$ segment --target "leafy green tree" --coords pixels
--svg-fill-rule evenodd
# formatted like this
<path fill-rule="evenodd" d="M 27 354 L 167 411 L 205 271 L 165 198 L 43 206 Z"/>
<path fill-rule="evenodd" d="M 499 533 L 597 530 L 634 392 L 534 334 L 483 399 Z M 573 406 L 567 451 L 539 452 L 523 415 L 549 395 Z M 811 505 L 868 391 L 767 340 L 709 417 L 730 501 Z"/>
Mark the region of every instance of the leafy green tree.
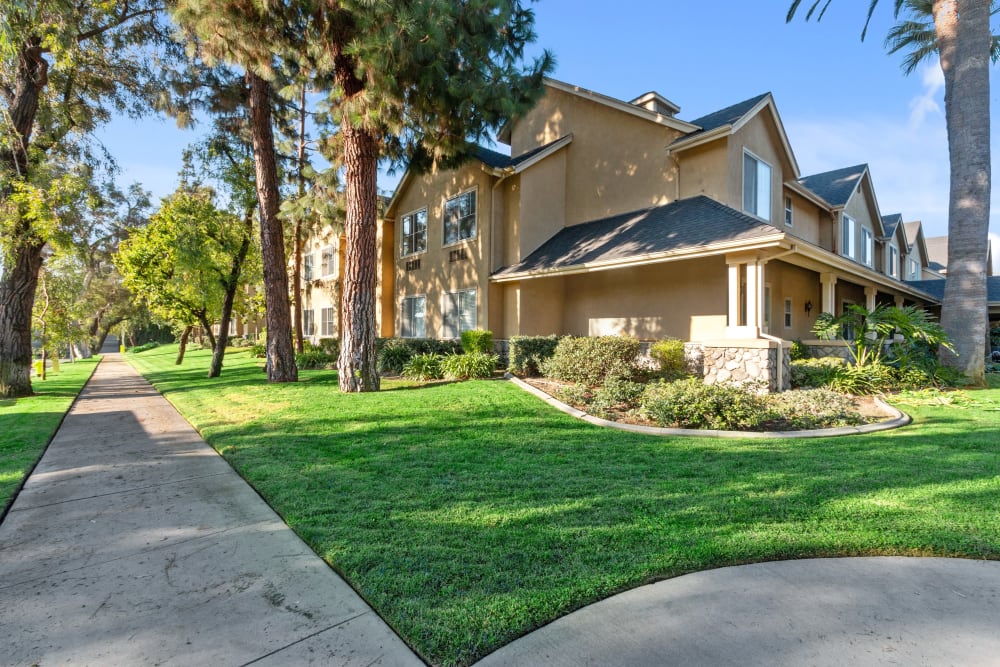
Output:
<path fill-rule="evenodd" d="M 153 314 L 167 321 L 187 326 L 197 323 L 202 326 L 213 348 L 214 362 L 209 377 L 220 374 L 228 330 L 228 315 L 223 308 L 242 295 L 241 268 L 249 247 L 247 224 L 237 217 L 216 207 L 210 190 L 199 188 L 181 190 L 166 199 L 147 227 L 138 230 L 122 243 L 115 261 L 127 287 L 147 304 Z M 212 322 L 218 313 L 223 313 L 224 320 L 218 340 L 212 331 Z"/>
<path fill-rule="evenodd" d="M 990 28 L 992 0 L 933 0 L 931 7 L 934 30 L 934 40 L 945 82 L 945 110 L 949 149 L 950 171 L 948 274 L 942 306 L 941 323 L 954 344 L 953 348 L 941 348 L 942 362 L 962 370 L 974 385 L 986 385 L 983 349 L 988 323 L 986 272 L 991 188 L 989 67 L 995 44 Z M 808 21 L 818 10 L 817 21 L 821 18 L 833 0 L 814 0 L 806 15 Z M 793 0 L 786 19 L 791 22 L 802 1 Z M 878 2 L 871 0 L 862 39 Z M 893 0 L 895 16 L 904 8 L 905 0 Z"/>
<path fill-rule="evenodd" d="M 332 79 L 329 105 L 337 133 L 327 145 L 330 160 L 343 169 L 346 199 L 345 234 L 346 248 L 341 327 L 341 352 L 338 365 L 340 389 L 349 392 L 378 390 L 375 317 L 376 287 L 377 164 L 381 158 L 417 171 L 455 166 L 472 155 L 475 145 L 504 122 L 531 107 L 542 93 L 542 78 L 554 65 L 550 53 L 524 65 L 524 46 L 534 39 L 534 13 L 519 0 L 430 0 L 420 3 L 395 3 L 352 0 L 329 4 L 298 0 L 292 4 L 310 17 L 305 43 L 310 60 L 310 70 Z"/>
<path fill-rule="evenodd" d="M 54 167 L 71 161 L 94 162 L 79 139 L 118 112 L 136 115 L 148 112 L 163 92 L 155 82 L 160 71 L 154 64 L 177 54 L 169 49 L 160 0 L 139 0 L 73 3 L 60 0 L 5 1 L 0 32 L 0 211 L 5 233 L 0 237 L 4 258 L 0 287 L 0 396 L 30 395 L 31 319 L 44 244 L 49 240 L 32 210 L 42 197 L 54 200 L 42 206 L 57 209 L 61 193 L 56 181 L 49 178 Z"/>

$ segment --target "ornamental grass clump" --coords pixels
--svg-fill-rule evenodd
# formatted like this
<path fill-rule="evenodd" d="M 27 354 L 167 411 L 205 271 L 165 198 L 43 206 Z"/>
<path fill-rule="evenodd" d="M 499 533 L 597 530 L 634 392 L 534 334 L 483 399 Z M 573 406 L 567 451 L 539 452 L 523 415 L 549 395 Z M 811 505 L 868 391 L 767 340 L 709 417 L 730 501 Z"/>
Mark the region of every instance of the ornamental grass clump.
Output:
<path fill-rule="evenodd" d="M 492 377 L 497 364 L 497 356 L 480 352 L 470 352 L 472 353 L 445 355 L 440 362 L 440 368 L 445 378 L 454 380 L 481 379 Z"/>
<path fill-rule="evenodd" d="M 432 353 L 424 353 L 415 355 L 407 361 L 402 371 L 402 376 L 408 379 L 423 381 L 439 379 L 443 378 L 443 371 L 441 366 L 442 356 Z"/>

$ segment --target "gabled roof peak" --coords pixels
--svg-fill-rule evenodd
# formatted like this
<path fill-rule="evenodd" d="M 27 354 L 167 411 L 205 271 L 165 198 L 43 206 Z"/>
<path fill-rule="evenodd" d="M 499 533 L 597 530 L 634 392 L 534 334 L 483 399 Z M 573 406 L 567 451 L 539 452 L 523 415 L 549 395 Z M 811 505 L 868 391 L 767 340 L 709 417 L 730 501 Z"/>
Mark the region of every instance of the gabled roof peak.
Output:
<path fill-rule="evenodd" d="M 700 117 L 689 122 L 700 127 L 702 132 L 707 132 L 725 125 L 734 125 L 767 97 L 771 96 L 770 91 L 761 94 Z"/>
<path fill-rule="evenodd" d="M 798 182 L 818 195 L 835 207 L 845 206 L 864 175 L 868 170 L 868 164 L 861 164 L 811 175 L 800 178 Z"/>
<path fill-rule="evenodd" d="M 655 91 L 650 91 L 630 101 L 629 103 L 663 115 L 672 117 L 680 112 L 680 107 Z"/>

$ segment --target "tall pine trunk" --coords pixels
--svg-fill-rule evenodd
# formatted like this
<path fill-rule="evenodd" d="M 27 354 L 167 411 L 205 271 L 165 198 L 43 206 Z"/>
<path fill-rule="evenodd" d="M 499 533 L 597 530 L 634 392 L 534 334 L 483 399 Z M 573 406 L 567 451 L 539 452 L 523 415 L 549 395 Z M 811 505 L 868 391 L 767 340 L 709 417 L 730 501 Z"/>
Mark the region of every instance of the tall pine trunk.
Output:
<path fill-rule="evenodd" d="M 370 131 L 351 127 L 346 123 L 342 128 L 347 208 L 345 226 L 345 257 L 343 281 L 343 317 L 340 328 L 341 344 L 338 366 L 340 390 L 347 392 L 379 391 L 380 379 L 377 371 L 375 307 L 376 308 L 376 278 L 377 256 L 376 238 L 377 218 L 377 143 Z"/>
<path fill-rule="evenodd" d="M 300 353 L 304 353 L 304 345 L 302 317 L 302 259 L 303 255 L 302 240 L 302 223 L 301 216 L 296 216 L 294 225 L 293 266 L 293 307 L 296 350 Z M 297 162 L 298 195 L 300 199 L 305 195 L 305 131 L 306 109 L 306 85 L 302 84 L 300 95 Z"/>
<path fill-rule="evenodd" d="M 955 351 L 942 350 L 942 361 L 963 371 L 975 385 L 985 385 L 983 346 L 988 328 L 986 271 L 991 181 L 990 149 L 989 76 L 991 38 L 990 27 L 990 0 L 935 0 L 933 7 L 935 29 L 945 83 L 945 104 L 950 164 L 950 181 L 948 271 L 943 302 L 941 323 L 954 345 Z"/>
<path fill-rule="evenodd" d="M 21 216 L 17 222 L 14 236 L 13 261 L 4 268 L 0 281 L 0 399 L 31 395 L 30 367 L 32 358 L 31 339 L 31 320 L 39 274 L 42 263 L 42 244 L 34 240 L 30 221 Z M 0 151 L 0 172 L 6 172 L 12 178 L 26 179 L 29 165 L 28 149 L 42 91 L 47 84 L 47 63 L 42 57 L 38 40 L 33 40 L 19 52 L 12 103 L 9 108 L 11 128 L 10 148 Z M 6 200 L 13 192 L 9 181 L 0 186 L 0 198 Z"/>
<path fill-rule="evenodd" d="M 254 156 L 256 187 L 259 205 L 261 234 L 261 249 L 265 297 L 265 319 L 267 330 L 267 370 L 269 382 L 295 382 L 298 378 L 293 345 L 287 274 L 282 227 L 278 218 L 279 200 L 278 183 L 273 132 L 271 118 L 270 83 L 248 70 L 246 77 L 249 88 L 250 122 Z"/>

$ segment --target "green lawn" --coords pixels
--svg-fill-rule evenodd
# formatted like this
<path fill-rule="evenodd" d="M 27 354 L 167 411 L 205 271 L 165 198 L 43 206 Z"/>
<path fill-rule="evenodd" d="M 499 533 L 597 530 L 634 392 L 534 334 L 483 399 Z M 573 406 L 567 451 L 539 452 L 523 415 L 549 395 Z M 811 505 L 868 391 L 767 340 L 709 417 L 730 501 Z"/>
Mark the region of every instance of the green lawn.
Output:
<path fill-rule="evenodd" d="M 44 382 L 34 377 L 31 383 L 36 394 L 30 397 L 17 399 L 0 399 L 0 514 L 5 511 L 24 478 L 36 463 L 73 401 L 96 368 L 98 357 L 73 363 L 62 363 L 58 375 L 49 372 Z"/>
<path fill-rule="evenodd" d="M 413 647 L 434 664 L 464 665 L 529 631 L 583 605 L 646 582 L 718 566 L 787 558 L 897 554 L 1000 559 L 1000 388 L 967 393 L 958 405 L 937 405 L 934 397 L 903 406 L 916 419 L 913 426 L 870 436 L 778 441 L 648 437 L 595 427 L 562 414 L 505 381 L 482 381 L 421 387 L 388 381 L 380 394 L 340 395 L 334 372 L 304 372 L 298 385 L 266 385 L 258 362 L 237 351 L 228 354 L 222 379 L 205 380 L 209 352 L 190 352 L 183 368 L 174 367 L 172 345 L 129 357 L 309 544 L 346 578 Z"/>

